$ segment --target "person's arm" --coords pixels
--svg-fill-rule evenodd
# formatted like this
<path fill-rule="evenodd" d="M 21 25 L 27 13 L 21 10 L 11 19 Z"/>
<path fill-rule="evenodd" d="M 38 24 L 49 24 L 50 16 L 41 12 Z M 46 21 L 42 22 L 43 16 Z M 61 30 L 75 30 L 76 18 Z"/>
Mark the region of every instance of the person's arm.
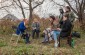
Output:
<path fill-rule="evenodd" d="M 27 28 L 25 27 L 24 23 L 25 22 L 21 23 L 20 22 L 19 29 L 24 30 Z"/>
<path fill-rule="evenodd" d="M 71 12 L 71 22 L 74 22 L 75 18 L 76 18 L 73 12 Z"/>
<path fill-rule="evenodd" d="M 38 29 L 40 29 L 40 23 L 38 23 Z"/>
<path fill-rule="evenodd" d="M 33 22 L 31 26 L 32 28 L 33 30 Z"/>
<path fill-rule="evenodd" d="M 35 25 L 33 22 L 31 26 L 33 30 L 35 29 L 34 25 Z"/>

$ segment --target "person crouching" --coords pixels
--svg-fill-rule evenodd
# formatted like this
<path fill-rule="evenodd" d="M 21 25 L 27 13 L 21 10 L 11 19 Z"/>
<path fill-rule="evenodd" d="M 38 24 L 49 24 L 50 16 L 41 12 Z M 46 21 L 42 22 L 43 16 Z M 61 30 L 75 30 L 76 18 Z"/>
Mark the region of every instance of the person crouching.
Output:
<path fill-rule="evenodd" d="M 71 37 L 70 34 L 71 34 L 72 26 L 72 24 L 69 19 L 67 14 L 64 14 L 63 18 L 63 22 L 62 29 L 60 35 L 60 36 L 64 38 L 65 37 L 69 38 L 67 40 L 67 41 L 70 46 Z"/>
<path fill-rule="evenodd" d="M 25 31 L 28 27 L 27 24 L 28 26 L 28 21 L 29 20 L 25 19 L 19 23 L 16 33 L 18 35 L 22 35 L 22 36 L 25 40 L 26 45 L 28 43 L 30 43 L 28 33 L 25 33 Z"/>

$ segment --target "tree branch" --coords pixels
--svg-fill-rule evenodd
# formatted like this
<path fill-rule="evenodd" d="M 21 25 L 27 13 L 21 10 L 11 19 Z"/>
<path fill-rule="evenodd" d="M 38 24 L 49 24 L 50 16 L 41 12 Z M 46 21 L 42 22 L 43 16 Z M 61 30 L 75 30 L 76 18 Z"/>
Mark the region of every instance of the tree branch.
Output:
<path fill-rule="evenodd" d="M 0 7 L 0 9 L 7 7 L 9 7 L 13 5 L 13 4 L 8 5 L 10 6 L 4 6 Z"/>
<path fill-rule="evenodd" d="M 20 1 L 21 0 L 18 0 L 19 4 L 20 4 L 20 8 L 22 12 L 23 17 L 25 20 L 26 16 L 25 18 L 25 13 L 22 5 Z"/>
<path fill-rule="evenodd" d="M 77 0 L 74 0 L 76 4 L 76 8 L 77 12 L 79 11 L 78 6 Z"/>
<path fill-rule="evenodd" d="M 42 2 L 38 3 L 37 4 L 37 5 L 32 8 L 34 9 L 40 5 L 43 4 L 44 0 Z"/>
<path fill-rule="evenodd" d="M 57 3 L 53 0 L 50 1 L 52 1 L 57 5 L 65 7 L 65 6 Z"/>
<path fill-rule="evenodd" d="M 68 0 L 64 0 L 70 7 L 76 15 L 78 15 L 77 11 L 73 9 L 73 7 L 71 5 Z"/>
<path fill-rule="evenodd" d="M 30 4 L 24 0 L 23 1 L 28 5 Z"/>
<path fill-rule="evenodd" d="M 15 0 L 13 0 L 18 7 L 20 7 L 20 4 L 19 6 Z"/>

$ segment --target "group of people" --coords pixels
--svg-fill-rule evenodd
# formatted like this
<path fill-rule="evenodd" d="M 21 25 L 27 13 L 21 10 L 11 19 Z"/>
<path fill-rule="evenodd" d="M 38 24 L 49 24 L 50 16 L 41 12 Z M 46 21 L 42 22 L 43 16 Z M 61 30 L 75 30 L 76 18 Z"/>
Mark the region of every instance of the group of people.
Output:
<path fill-rule="evenodd" d="M 70 44 L 70 39 L 69 38 L 71 37 L 69 37 L 73 28 L 73 23 L 75 19 L 74 13 L 72 12 L 69 6 L 66 6 L 65 9 L 65 13 L 61 7 L 60 11 L 60 15 L 59 18 L 55 18 L 55 16 L 51 15 L 53 16 L 49 16 L 50 26 L 43 31 L 44 35 L 44 41 L 43 39 L 42 43 L 48 42 L 50 40 L 54 40 L 54 47 L 58 47 L 59 41 L 58 42 L 58 37 L 68 37 L 67 41 L 70 46 L 69 42 Z M 28 20 L 26 19 L 24 19 L 18 26 L 16 33 L 17 35 L 21 34 L 25 36 L 25 38 L 23 38 L 27 41 L 24 43 L 30 43 L 29 38 L 29 34 L 25 33 L 24 35 L 24 33 L 26 29 L 27 27 L 28 29 Z M 40 24 L 38 20 L 36 19 L 34 19 L 34 21 L 31 26 L 32 30 L 32 37 L 34 40 L 35 32 L 38 39 L 39 38 L 40 28 Z"/>

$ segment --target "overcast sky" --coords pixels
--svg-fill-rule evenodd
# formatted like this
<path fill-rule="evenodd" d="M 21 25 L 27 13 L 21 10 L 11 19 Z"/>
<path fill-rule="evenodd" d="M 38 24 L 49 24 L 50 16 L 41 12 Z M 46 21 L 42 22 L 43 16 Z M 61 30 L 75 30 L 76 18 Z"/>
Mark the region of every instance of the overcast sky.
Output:
<path fill-rule="evenodd" d="M 49 15 L 50 14 L 57 15 L 55 16 L 59 15 L 59 10 L 60 6 L 55 5 L 54 3 L 49 1 L 50 0 L 45 0 L 45 1 L 41 6 L 37 7 L 34 11 L 34 13 L 38 14 L 40 17 L 48 17 Z M 19 18 L 19 19 L 22 18 L 23 18 L 21 12 L 17 7 L 17 9 L 11 8 L 8 9 L 11 13 L 12 14 Z M 0 18 L 1 18 L 9 13 L 5 12 L 7 11 L 2 10 L 0 10 Z M 65 4 L 62 0 L 56 0 L 57 4 L 58 3 L 66 5 Z M 29 16 L 29 12 L 27 11 L 25 11 L 26 17 L 27 19 Z M 26 6 L 25 2 L 24 4 L 23 2 L 23 6 Z"/>

